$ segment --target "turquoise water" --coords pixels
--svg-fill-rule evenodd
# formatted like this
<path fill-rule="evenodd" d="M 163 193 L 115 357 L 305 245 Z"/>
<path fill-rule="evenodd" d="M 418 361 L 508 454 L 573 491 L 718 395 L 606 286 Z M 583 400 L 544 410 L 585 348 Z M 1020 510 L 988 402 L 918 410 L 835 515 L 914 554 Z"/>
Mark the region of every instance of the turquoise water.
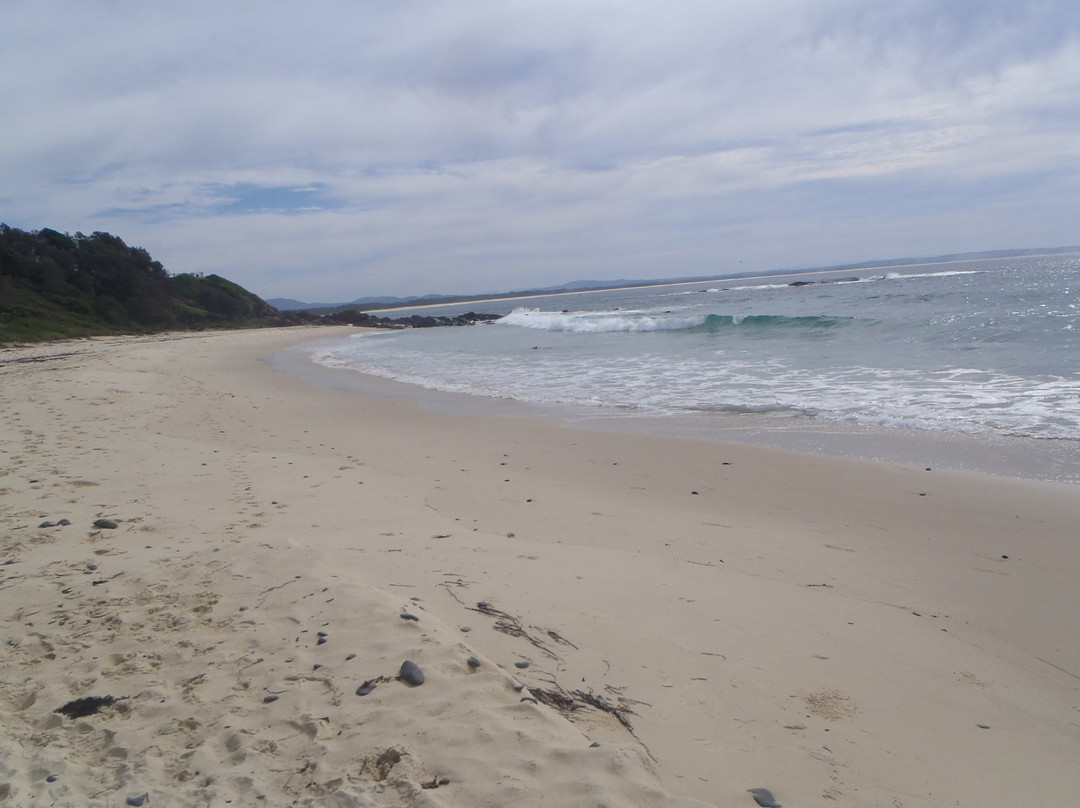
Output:
<path fill-rule="evenodd" d="M 753 414 L 796 424 L 810 420 L 858 425 L 1080 441 L 1080 255 L 1059 255 L 868 270 L 705 282 L 429 308 L 430 313 L 456 313 L 470 309 L 507 315 L 493 324 L 470 327 L 374 332 L 320 347 L 316 361 L 436 390 L 549 404 L 604 407 L 660 415 L 686 413 Z"/>

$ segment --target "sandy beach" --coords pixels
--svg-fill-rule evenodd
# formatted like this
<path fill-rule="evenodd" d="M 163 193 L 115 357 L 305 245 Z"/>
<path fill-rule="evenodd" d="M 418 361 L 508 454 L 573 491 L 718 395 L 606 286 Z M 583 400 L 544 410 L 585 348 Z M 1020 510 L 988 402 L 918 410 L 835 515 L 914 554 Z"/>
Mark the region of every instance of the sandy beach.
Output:
<path fill-rule="evenodd" d="M 263 361 L 290 346 L 352 329 L 296 329 L 81 340 L 0 350 L 0 805 L 25 806 L 605 806 L 755 806 L 751 788 L 766 788 L 786 807 L 1069 806 L 1080 792 L 1080 488 L 698 440 L 570 429 L 542 419 L 433 414 L 402 400 L 323 389 Z M 409 660 L 423 672 L 422 685 L 405 682 Z"/>

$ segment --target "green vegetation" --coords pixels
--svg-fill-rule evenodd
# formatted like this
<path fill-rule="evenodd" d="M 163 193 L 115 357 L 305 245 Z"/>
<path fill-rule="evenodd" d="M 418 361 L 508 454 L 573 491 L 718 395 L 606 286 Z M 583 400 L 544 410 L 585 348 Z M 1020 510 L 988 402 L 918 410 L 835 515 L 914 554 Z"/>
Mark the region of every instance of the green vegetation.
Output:
<path fill-rule="evenodd" d="M 217 328 L 254 327 L 282 323 L 276 309 L 238 285 L 216 275 L 181 274 L 172 276 L 142 248 L 127 246 L 120 238 L 103 232 L 69 235 L 49 229 L 27 232 L 0 224 L 0 344 L 97 335 Z"/>

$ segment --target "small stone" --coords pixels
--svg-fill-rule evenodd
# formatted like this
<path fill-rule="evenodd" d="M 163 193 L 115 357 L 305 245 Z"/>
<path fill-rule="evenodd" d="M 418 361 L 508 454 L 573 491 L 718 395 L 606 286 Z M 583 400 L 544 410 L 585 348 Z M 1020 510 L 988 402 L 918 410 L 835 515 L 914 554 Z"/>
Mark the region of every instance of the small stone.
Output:
<path fill-rule="evenodd" d="M 346 662 L 356 658 L 357 655 L 354 653 L 349 653 L 345 658 Z"/>
<path fill-rule="evenodd" d="M 128 796 L 125 803 L 129 806 L 133 806 L 137 808 L 144 805 L 148 801 L 149 797 L 148 793 L 144 792 L 140 794 Z"/>
<path fill-rule="evenodd" d="M 520 699 L 521 702 L 529 702 L 533 704 L 538 704 L 538 700 L 530 696 L 525 696 Z"/>
<path fill-rule="evenodd" d="M 98 565 L 91 563 L 89 565 L 88 563 L 86 569 L 89 570 L 93 571 L 98 569 Z"/>
<path fill-rule="evenodd" d="M 417 664 L 410 660 L 405 660 L 402 664 L 399 674 L 401 680 L 412 686 L 417 686 L 421 685 L 426 681 L 423 672 Z"/>
<path fill-rule="evenodd" d="M 365 682 L 357 688 L 356 695 L 361 696 L 365 696 L 371 693 L 377 686 L 377 685 L 369 680 Z"/>
<path fill-rule="evenodd" d="M 514 691 L 519 692 L 523 691 L 524 689 L 524 684 L 520 683 L 515 683 L 512 687 Z"/>
<path fill-rule="evenodd" d="M 323 644 L 327 642 L 327 636 L 319 636 L 317 639 L 317 645 L 319 645 Z"/>
<path fill-rule="evenodd" d="M 589 748 L 599 748 L 600 746 L 599 742 L 593 742 L 590 746 Z"/>
<path fill-rule="evenodd" d="M 481 662 L 474 656 L 470 656 L 467 660 L 467 664 L 469 668 L 473 669 L 477 669 L 481 666 Z"/>
<path fill-rule="evenodd" d="M 61 518 L 56 524 L 59 526 L 66 526 L 71 525 L 71 521 L 66 518 Z"/>
<path fill-rule="evenodd" d="M 752 788 L 748 790 L 753 796 L 757 804 L 763 808 L 783 808 L 776 800 L 770 791 L 766 788 Z"/>
<path fill-rule="evenodd" d="M 239 607 L 239 611 L 244 612 L 242 611 L 247 611 L 249 607 L 245 606 L 247 605 L 243 605 Z"/>
<path fill-rule="evenodd" d="M 514 663 L 516 668 L 523 669 L 528 668 L 531 664 L 527 661 L 519 661 Z"/>
<path fill-rule="evenodd" d="M 976 726 L 981 729 L 991 729 L 990 725 L 982 724 L 977 724 Z"/>
<path fill-rule="evenodd" d="M 48 528 L 56 526 L 56 523 L 49 521 L 42 521 L 38 526 L 38 528 Z"/>
<path fill-rule="evenodd" d="M 100 529 L 114 529 L 118 528 L 118 523 L 112 519 L 98 519 L 94 521 L 93 526 Z"/>
<path fill-rule="evenodd" d="M 313 670 L 317 670 L 324 666 L 320 663 L 317 663 L 313 665 Z"/>
<path fill-rule="evenodd" d="M 52 774 L 51 774 L 46 777 L 46 781 L 50 783 L 54 782 L 58 780 L 58 775 Z"/>
<path fill-rule="evenodd" d="M 476 604 L 478 608 L 482 609 L 487 608 L 489 608 L 491 604 L 489 602 L 485 601 L 481 601 Z"/>
<path fill-rule="evenodd" d="M 325 631 L 320 631 L 316 633 L 318 637 L 327 637 L 328 635 L 329 634 Z"/>
<path fill-rule="evenodd" d="M 403 613 L 399 615 L 401 619 L 412 621 L 419 621 L 419 617 L 410 613 Z"/>
<path fill-rule="evenodd" d="M 279 699 L 279 695 L 271 694 L 264 697 L 263 700 L 264 703 L 271 703 Z"/>

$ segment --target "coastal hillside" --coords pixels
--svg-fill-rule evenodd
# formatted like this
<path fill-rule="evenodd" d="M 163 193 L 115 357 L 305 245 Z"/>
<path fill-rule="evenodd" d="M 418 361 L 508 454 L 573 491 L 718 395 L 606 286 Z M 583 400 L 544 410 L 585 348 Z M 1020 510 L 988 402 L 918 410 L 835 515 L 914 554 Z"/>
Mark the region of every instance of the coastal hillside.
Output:
<path fill-rule="evenodd" d="M 144 249 L 127 245 L 121 238 L 104 232 L 69 235 L 48 228 L 28 232 L 0 224 L 0 344 L 98 335 L 270 325 L 279 312 L 243 287 L 217 275 L 171 274 Z"/>

